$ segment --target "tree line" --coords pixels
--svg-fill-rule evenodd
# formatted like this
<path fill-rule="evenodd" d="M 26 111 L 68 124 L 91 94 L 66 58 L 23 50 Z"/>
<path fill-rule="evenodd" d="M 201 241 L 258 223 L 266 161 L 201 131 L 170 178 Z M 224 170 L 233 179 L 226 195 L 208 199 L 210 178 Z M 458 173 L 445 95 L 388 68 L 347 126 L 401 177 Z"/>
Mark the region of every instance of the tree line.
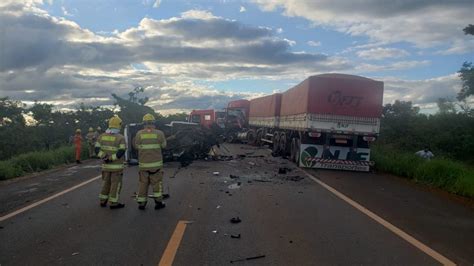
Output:
<path fill-rule="evenodd" d="M 66 111 L 61 111 L 55 110 L 54 105 L 35 102 L 30 108 L 20 101 L 13 100 L 8 98 L 0 98 L 0 160 L 6 160 L 16 155 L 34 151 L 50 150 L 70 144 L 70 138 L 74 133 L 76 129 L 81 129 L 84 136 L 90 127 L 94 128 L 101 127 L 104 132 L 107 127 L 107 120 L 115 114 L 120 116 L 124 124 L 141 122 L 143 115 L 147 113 L 151 113 L 158 119 L 161 124 L 165 124 L 175 120 L 185 120 L 187 114 L 181 113 L 167 116 L 163 116 L 156 112 L 151 108 L 145 105 L 148 100 L 146 97 L 139 97 L 144 90 L 140 86 L 129 93 L 128 98 L 122 98 L 112 93 L 112 97 L 115 101 L 113 108 L 88 106 L 81 104 L 72 110 Z"/>

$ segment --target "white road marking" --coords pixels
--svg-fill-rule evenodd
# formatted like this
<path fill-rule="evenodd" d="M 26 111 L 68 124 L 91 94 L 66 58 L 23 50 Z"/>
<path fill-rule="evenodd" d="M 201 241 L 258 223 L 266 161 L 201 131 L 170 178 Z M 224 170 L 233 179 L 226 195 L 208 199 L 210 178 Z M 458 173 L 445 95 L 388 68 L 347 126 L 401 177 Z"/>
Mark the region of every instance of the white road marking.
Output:
<path fill-rule="evenodd" d="M 444 265 L 456 265 L 455 263 L 421 242 L 402 230 L 361 205 L 325 183 L 315 177 L 304 170 L 302 170 L 307 176 L 318 184 L 338 197 L 353 207 L 369 217 L 389 230 L 412 245 L 439 262 Z"/>
<path fill-rule="evenodd" d="M 26 211 L 31 209 L 51 200 L 67 193 L 85 185 L 94 181 L 102 177 L 100 175 L 93 178 L 76 185 L 72 187 L 55 194 L 44 199 L 38 201 L 34 203 L 12 212 L 0 217 L 0 222 L 2 222 L 8 219 Z"/>

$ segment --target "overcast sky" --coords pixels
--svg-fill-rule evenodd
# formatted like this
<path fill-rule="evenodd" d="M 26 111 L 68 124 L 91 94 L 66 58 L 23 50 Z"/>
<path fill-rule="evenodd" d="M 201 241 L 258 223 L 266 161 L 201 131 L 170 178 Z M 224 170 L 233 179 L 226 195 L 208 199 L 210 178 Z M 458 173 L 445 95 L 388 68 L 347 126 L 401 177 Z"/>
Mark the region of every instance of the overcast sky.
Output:
<path fill-rule="evenodd" d="M 110 94 L 124 95 L 137 86 L 143 86 L 151 100 L 149 104 L 159 112 L 168 113 L 183 110 L 224 107 L 229 100 L 254 97 L 288 89 L 311 75 L 332 72 L 355 74 L 385 81 L 384 103 L 392 102 L 397 99 L 413 101 L 429 113 L 438 97 L 454 98 L 460 89 L 460 81 L 456 73 L 464 61 L 474 61 L 474 37 L 464 35 L 462 29 L 473 21 L 474 1 L 438 0 L 307 0 L 252 0 L 246 1 L 228 0 L 202 1 L 168 0 L 78 0 L 74 1 L 2 0 L 0 4 L 0 95 L 28 102 L 38 100 L 66 108 L 77 106 L 81 102 L 93 105 L 106 105 L 111 103 Z"/>

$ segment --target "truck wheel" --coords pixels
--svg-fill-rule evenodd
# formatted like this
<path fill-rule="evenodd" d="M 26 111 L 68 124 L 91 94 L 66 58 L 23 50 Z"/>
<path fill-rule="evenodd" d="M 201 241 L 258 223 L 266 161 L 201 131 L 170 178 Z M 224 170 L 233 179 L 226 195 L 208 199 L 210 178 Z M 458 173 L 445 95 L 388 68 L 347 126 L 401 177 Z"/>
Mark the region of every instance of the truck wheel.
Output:
<path fill-rule="evenodd" d="M 296 162 L 296 138 L 292 138 L 291 142 L 290 151 L 290 159 L 292 162 Z"/>
<path fill-rule="evenodd" d="M 282 132 L 281 134 L 280 132 L 279 149 L 279 150 L 282 156 L 286 156 L 287 154 L 287 142 L 286 133 Z"/>
<path fill-rule="evenodd" d="M 300 139 L 296 138 L 295 145 L 296 145 L 295 148 L 295 162 L 298 167 L 299 165 L 300 157 L 301 141 Z"/>
<path fill-rule="evenodd" d="M 280 137 L 279 132 L 274 132 L 273 135 L 272 141 L 273 143 L 272 148 L 273 154 L 277 155 L 279 152 L 279 145 Z"/>
<path fill-rule="evenodd" d="M 255 145 L 255 139 L 256 141 L 255 135 L 255 131 L 253 130 L 249 130 L 247 133 L 247 143 L 250 145 Z"/>
<path fill-rule="evenodd" d="M 263 130 L 259 130 L 261 129 L 257 130 L 256 138 L 255 143 L 256 146 L 262 146 L 262 140 L 261 140 L 263 136 Z"/>

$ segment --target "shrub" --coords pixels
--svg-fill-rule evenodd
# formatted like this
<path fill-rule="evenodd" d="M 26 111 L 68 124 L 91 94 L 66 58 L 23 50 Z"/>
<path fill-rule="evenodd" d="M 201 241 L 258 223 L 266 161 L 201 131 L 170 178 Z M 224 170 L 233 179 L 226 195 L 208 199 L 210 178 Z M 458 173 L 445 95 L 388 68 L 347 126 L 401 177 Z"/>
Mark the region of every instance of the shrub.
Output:
<path fill-rule="evenodd" d="M 16 177 L 29 173 L 53 168 L 55 166 L 70 163 L 75 161 L 74 146 L 65 146 L 53 150 L 32 152 L 19 155 L 5 161 L 0 161 L 0 180 Z M 85 146 L 84 146 L 81 153 L 81 158 L 87 158 L 87 151 Z"/>
<path fill-rule="evenodd" d="M 417 182 L 426 184 L 440 188 L 456 194 L 470 197 L 474 197 L 474 169 L 468 167 L 462 163 L 443 158 L 438 158 L 428 161 L 421 158 L 413 154 L 399 151 L 395 149 L 384 147 L 379 145 L 372 148 L 372 158 L 375 162 L 375 167 L 380 170 L 400 176 L 406 177 L 413 179 Z"/>

